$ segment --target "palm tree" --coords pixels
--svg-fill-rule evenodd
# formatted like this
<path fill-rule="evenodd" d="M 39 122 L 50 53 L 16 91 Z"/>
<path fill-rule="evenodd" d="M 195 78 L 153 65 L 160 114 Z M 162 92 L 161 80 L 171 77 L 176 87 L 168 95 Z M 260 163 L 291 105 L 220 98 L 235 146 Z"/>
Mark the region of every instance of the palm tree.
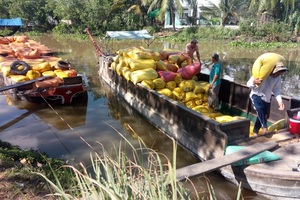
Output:
<path fill-rule="evenodd" d="M 142 0 L 142 5 L 147 6 L 149 6 L 148 11 L 148 13 L 156 9 L 159 9 L 160 11 L 157 17 L 159 19 L 157 20 L 163 21 L 165 17 L 165 13 L 168 12 L 170 12 L 171 20 L 171 22 L 173 26 L 173 30 L 176 31 L 175 24 L 175 11 L 179 11 L 180 15 L 182 12 L 182 6 L 180 0 Z"/>
<path fill-rule="evenodd" d="M 219 4 L 218 5 L 214 4 L 211 0 L 208 7 L 201 7 L 202 13 L 203 16 L 206 17 L 211 16 L 209 17 L 219 18 L 221 19 L 221 23 L 219 23 L 223 26 L 227 23 L 234 19 L 237 22 L 241 15 L 242 16 L 246 6 L 247 8 L 249 4 L 250 3 L 246 0 L 221 0 Z"/>
<path fill-rule="evenodd" d="M 290 13 L 292 13 L 295 7 L 295 0 L 251 0 L 250 8 L 257 7 L 258 11 L 258 13 L 262 13 L 262 11 L 267 11 L 271 12 L 274 18 L 277 19 L 283 18 L 283 20 L 287 20 Z M 282 13 L 285 13 L 283 16 Z"/>
<path fill-rule="evenodd" d="M 187 0 L 188 4 L 189 4 L 191 9 L 192 9 L 192 17 L 189 18 L 189 22 L 193 25 L 197 24 L 196 23 L 198 10 L 198 0 Z"/>

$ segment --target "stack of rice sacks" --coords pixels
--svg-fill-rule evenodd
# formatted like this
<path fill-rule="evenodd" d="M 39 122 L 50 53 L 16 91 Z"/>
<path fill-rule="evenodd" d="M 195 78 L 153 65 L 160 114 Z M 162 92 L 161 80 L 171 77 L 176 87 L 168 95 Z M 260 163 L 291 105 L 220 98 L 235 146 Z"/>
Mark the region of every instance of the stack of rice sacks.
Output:
<path fill-rule="evenodd" d="M 62 79 L 65 77 L 77 76 L 76 70 L 72 69 L 65 70 L 59 68 L 58 63 L 62 59 L 58 57 L 52 56 L 53 52 L 46 46 L 36 41 L 30 39 L 24 35 L 19 36 L 13 36 L 1 37 L 0 44 L 0 54 L 6 56 L 0 56 L 0 72 L 4 76 L 10 78 L 16 82 L 20 82 L 30 80 L 37 78 L 41 76 L 49 76 L 56 77 Z M 23 61 L 27 63 L 31 68 L 27 73 L 23 75 L 15 74 L 11 71 L 11 64 L 16 61 Z M 25 67 L 21 65 L 18 67 L 21 70 Z"/>
<path fill-rule="evenodd" d="M 111 67 L 119 76 L 123 76 L 127 81 L 131 81 L 135 84 L 139 83 L 146 87 L 166 96 L 183 104 L 189 108 L 196 111 L 221 123 L 244 119 L 245 117 L 225 115 L 212 109 L 208 108 L 208 100 L 209 82 L 199 81 L 196 75 L 200 72 L 201 67 L 199 63 L 195 63 L 187 65 L 185 61 L 179 69 L 176 63 L 181 51 L 170 49 L 165 49 L 159 52 L 141 47 L 131 47 L 133 48 L 122 49 L 116 52 L 117 54 L 113 59 Z M 251 126 L 248 134 L 251 136 L 253 127 Z"/>

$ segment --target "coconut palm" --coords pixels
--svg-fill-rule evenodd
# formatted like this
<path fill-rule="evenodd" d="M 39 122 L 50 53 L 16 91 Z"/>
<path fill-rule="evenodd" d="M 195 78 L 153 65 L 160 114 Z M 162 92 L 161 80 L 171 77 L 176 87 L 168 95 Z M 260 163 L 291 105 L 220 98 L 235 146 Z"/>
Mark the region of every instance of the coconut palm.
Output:
<path fill-rule="evenodd" d="M 242 16 L 246 6 L 247 8 L 249 4 L 250 3 L 246 0 L 221 0 L 219 4 L 215 4 L 211 1 L 209 2 L 209 6 L 207 7 L 201 7 L 202 13 L 203 16 L 206 17 L 211 16 L 209 17 L 219 18 L 221 19 L 221 23 L 219 23 L 223 26 L 228 23 L 229 23 L 234 20 L 235 22 L 239 21 L 238 19 Z"/>
<path fill-rule="evenodd" d="M 176 31 L 175 24 L 175 11 L 178 11 L 181 15 L 182 11 L 182 7 L 181 2 L 180 0 L 142 0 L 142 5 L 147 6 L 149 6 L 148 13 L 156 9 L 160 9 L 160 11 L 157 17 L 158 20 L 163 21 L 165 17 L 165 13 L 168 12 L 170 12 L 171 20 L 173 26 L 173 30 Z"/>
<path fill-rule="evenodd" d="M 290 13 L 292 13 L 295 7 L 295 0 L 251 0 L 250 8 L 257 7 L 258 11 L 258 13 L 262 13 L 262 11 L 267 11 L 271 12 L 274 18 L 277 19 L 283 18 L 283 20 L 287 20 Z"/>

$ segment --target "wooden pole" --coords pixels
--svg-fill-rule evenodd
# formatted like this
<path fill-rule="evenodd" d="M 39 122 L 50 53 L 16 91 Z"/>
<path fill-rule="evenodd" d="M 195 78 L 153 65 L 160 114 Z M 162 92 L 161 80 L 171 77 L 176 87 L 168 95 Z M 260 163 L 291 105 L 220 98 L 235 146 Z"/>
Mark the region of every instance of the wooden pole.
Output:
<path fill-rule="evenodd" d="M 92 36 L 91 33 L 90 33 L 88 28 L 85 28 L 85 31 L 88 35 L 94 46 L 96 50 L 96 52 L 98 56 L 102 56 L 103 54 L 100 48 L 95 41 Z"/>

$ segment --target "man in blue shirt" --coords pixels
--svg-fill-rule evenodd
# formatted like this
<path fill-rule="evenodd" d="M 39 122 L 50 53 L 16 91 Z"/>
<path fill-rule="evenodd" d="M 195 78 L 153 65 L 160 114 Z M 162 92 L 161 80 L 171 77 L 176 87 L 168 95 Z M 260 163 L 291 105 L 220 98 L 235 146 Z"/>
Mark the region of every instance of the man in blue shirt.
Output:
<path fill-rule="evenodd" d="M 210 107 L 217 111 L 219 110 L 219 93 L 221 81 L 221 65 L 218 54 L 213 54 L 212 59 L 213 65 L 210 72 L 209 79 L 209 84 L 210 84 L 209 88 L 210 88 L 209 92 L 208 103 L 209 107 Z"/>

